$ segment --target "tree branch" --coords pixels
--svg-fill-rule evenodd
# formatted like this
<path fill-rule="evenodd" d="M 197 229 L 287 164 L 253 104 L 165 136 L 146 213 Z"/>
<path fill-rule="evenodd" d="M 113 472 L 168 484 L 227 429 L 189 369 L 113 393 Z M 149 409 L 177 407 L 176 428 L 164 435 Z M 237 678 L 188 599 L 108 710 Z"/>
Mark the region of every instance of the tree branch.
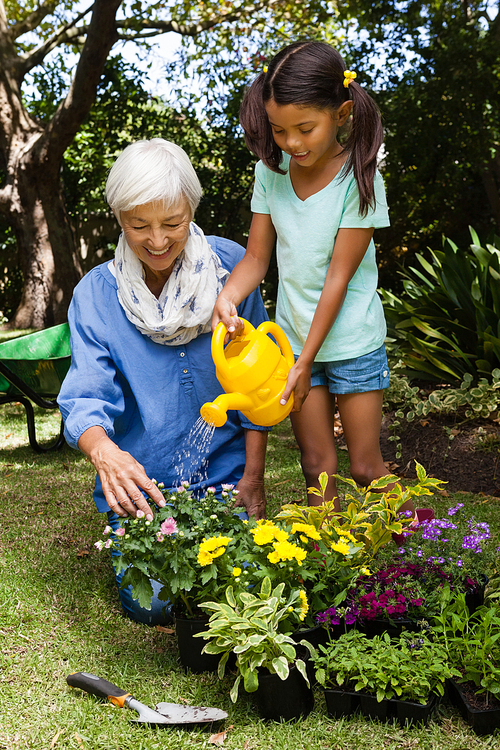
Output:
<path fill-rule="evenodd" d="M 25 76 L 27 72 L 37 65 L 41 63 L 48 53 L 61 44 L 71 42 L 75 42 L 79 37 L 84 36 L 88 33 L 89 27 L 77 28 L 76 24 L 90 12 L 94 7 L 95 3 L 92 3 L 88 8 L 80 13 L 69 23 L 62 26 L 47 40 L 41 45 L 35 49 L 23 55 L 19 55 L 19 65 L 18 65 L 20 80 Z"/>
<path fill-rule="evenodd" d="M 253 6 L 240 7 L 237 11 L 230 11 L 211 16 L 207 19 L 195 21 L 191 24 L 184 24 L 173 19 L 166 21 L 152 21 L 145 19 L 131 21 L 126 19 L 116 22 L 117 29 L 130 30 L 138 26 L 147 33 L 136 32 L 121 34 L 117 38 L 128 41 L 150 38 L 158 34 L 174 32 L 184 36 L 194 37 L 199 33 L 223 22 L 231 22 L 237 20 L 246 13 L 250 12 L 255 13 L 265 8 L 273 5 L 279 0 L 262 0 Z M 93 8 L 92 4 L 67 24 L 61 27 L 47 40 L 40 46 L 28 53 L 19 56 L 18 79 L 20 80 L 35 66 L 41 64 L 43 60 L 53 49 L 64 44 L 70 44 L 83 45 L 89 29 L 88 25 L 79 26 L 75 25 L 86 16 Z"/>
<path fill-rule="evenodd" d="M 70 89 L 65 99 L 59 106 L 54 116 L 39 141 L 38 151 L 40 162 L 46 161 L 50 150 L 50 163 L 59 166 L 58 158 L 61 159 L 64 152 L 70 144 L 94 102 L 99 81 L 110 50 L 117 39 L 116 20 L 115 16 L 122 0 L 95 0 L 90 25 Z"/>
<path fill-rule="evenodd" d="M 11 38 L 14 40 L 26 33 L 34 30 L 46 16 L 52 13 L 58 5 L 58 0 L 46 0 L 48 1 L 43 3 L 23 20 L 10 26 Z"/>

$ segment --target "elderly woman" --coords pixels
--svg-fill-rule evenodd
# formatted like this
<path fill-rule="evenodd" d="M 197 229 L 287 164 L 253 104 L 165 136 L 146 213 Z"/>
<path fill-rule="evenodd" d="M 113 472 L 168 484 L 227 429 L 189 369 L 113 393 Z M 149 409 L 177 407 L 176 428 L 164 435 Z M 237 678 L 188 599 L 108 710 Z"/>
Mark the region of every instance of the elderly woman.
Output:
<path fill-rule="evenodd" d="M 200 183 L 186 153 L 176 145 L 160 138 L 128 145 L 112 167 L 106 186 L 106 197 L 122 229 L 113 261 L 93 268 L 76 287 L 68 314 L 71 331 L 71 366 L 57 399 L 65 422 L 65 436 L 70 446 L 81 449 L 97 470 L 94 498 L 98 511 L 108 513 L 108 523 L 115 529 L 121 518 L 141 510 L 151 517 L 153 512 L 145 494 L 159 507 L 166 503 L 151 477 L 171 488 L 190 476 L 179 476 L 176 455 L 200 415 L 200 406 L 221 393 L 211 355 L 211 320 L 214 303 L 231 270 L 244 254 L 243 248 L 228 239 L 208 236 L 192 221 L 202 193 Z M 225 483 L 237 484 L 240 505 L 257 517 L 264 517 L 265 501 L 263 477 L 267 431 L 248 422 L 240 413 L 232 411 L 225 425 L 216 429 L 208 450 L 205 476 L 190 482 L 195 493 Z M 154 599 L 151 612 L 142 609 L 126 589 L 119 594 L 126 614 L 139 621 L 157 624 L 163 621 L 162 603 Z M 256 326 L 267 318 L 259 292 L 249 295 L 237 312 Z"/>

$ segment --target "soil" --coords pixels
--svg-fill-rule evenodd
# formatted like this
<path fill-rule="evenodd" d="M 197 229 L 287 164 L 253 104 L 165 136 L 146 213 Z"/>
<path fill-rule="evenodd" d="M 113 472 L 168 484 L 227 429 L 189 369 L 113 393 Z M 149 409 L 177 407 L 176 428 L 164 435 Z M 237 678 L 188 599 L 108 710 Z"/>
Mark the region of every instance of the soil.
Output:
<path fill-rule="evenodd" d="M 475 690 L 476 690 L 474 683 L 470 682 L 460 683 L 459 686 L 469 705 L 472 709 L 479 710 L 496 710 L 500 709 L 500 701 L 494 696 L 490 694 L 489 699 L 483 694 L 476 694 Z"/>
<path fill-rule="evenodd" d="M 395 432 L 390 429 L 394 417 L 390 414 L 385 417 L 382 427 L 381 436 L 382 454 L 388 468 L 391 472 L 403 478 L 415 478 L 415 461 L 421 464 L 429 475 L 447 481 L 446 490 L 453 492 L 465 492 L 500 497 L 500 419 L 460 421 L 460 417 L 429 417 L 409 423 L 404 432 L 400 432 L 402 454 L 400 458 L 396 457 L 396 442 L 388 440 Z"/>

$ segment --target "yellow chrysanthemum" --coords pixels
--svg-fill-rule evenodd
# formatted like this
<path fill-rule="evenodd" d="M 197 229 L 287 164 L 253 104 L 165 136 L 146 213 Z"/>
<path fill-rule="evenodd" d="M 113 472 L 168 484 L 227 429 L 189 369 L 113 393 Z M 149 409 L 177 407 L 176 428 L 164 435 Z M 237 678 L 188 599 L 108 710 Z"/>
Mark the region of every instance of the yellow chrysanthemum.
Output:
<path fill-rule="evenodd" d="M 361 569 L 361 573 L 364 575 L 368 576 L 372 575 L 371 571 L 368 568 L 364 567 L 362 568 Z"/>
<path fill-rule="evenodd" d="M 352 533 L 349 531 L 338 528 L 335 529 L 338 535 L 341 535 L 347 538 L 355 544 L 356 540 Z"/>
<path fill-rule="evenodd" d="M 198 554 L 198 558 L 197 558 L 199 565 L 203 567 L 209 565 L 213 562 L 213 556 L 208 552 L 200 547 Z"/>
<path fill-rule="evenodd" d="M 257 521 L 257 528 L 251 530 L 255 543 L 260 546 L 268 544 L 275 541 L 284 541 L 289 537 L 288 533 L 278 527 L 270 521 Z"/>
<path fill-rule="evenodd" d="M 310 524 L 300 523 L 294 523 L 292 526 L 292 534 L 299 532 L 301 532 L 306 535 L 309 539 L 320 540 L 321 538 L 320 534 L 314 526 Z"/>
<path fill-rule="evenodd" d="M 242 569 L 238 567 L 234 567 L 232 571 L 232 575 L 236 577 L 240 576 L 242 572 Z"/>
<path fill-rule="evenodd" d="M 307 614 L 309 609 L 309 605 L 307 599 L 305 591 L 301 590 L 299 591 L 300 603 L 300 611 L 299 618 L 302 622 L 304 620 Z"/>
<path fill-rule="evenodd" d="M 342 540 L 338 540 L 340 541 L 334 542 L 331 545 L 332 550 L 336 551 L 345 556 L 349 551 L 350 547 L 348 543 Z"/>
<path fill-rule="evenodd" d="M 267 556 L 271 563 L 276 563 L 295 559 L 300 566 L 307 555 L 307 552 L 296 545 L 286 540 L 282 541 L 278 541 L 273 544 L 274 551 Z"/>
<path fill-rule="evenodd" d="M 216 550 L 221 547 L 226 547 L 233 539 L 230 537 L 218 535 L 213 537 L 207 538 L 209 539 L 204 538 L 200 545 L 200 549 L 203 549 L 208 552 L 212 552 Z"/>

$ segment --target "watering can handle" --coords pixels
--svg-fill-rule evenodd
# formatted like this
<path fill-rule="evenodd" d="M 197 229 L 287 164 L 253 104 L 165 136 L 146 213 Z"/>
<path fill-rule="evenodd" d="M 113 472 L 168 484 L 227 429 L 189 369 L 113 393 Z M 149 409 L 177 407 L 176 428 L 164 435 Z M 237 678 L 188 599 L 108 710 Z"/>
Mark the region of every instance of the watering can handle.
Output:
<path fill-rule="evenodd" d="M 266 321 L 258 326 L 257 331 L 267 334 L 271 334 L 276 340 L 289 367 L 291 368 L 295 363 L 295 358 L 291 346 L 285 333 L 277 324 L 271 321 Z"/>
<path fill-rule="evenodd" d="M 219 322 L 213 332 L 211 344 L 211 352 L 214 363 L 219 370 L 227 375 L 228 371 L 227 361 L 224 355 L 224 341 L 227 333 L 227 329 L 223 322 Z M 254 326 L 248 321 L 243 318 L 239 318 L 244 325 L 243 331 L 237 336 L 235 340 L 240 339 L 255 330 Z"/>

